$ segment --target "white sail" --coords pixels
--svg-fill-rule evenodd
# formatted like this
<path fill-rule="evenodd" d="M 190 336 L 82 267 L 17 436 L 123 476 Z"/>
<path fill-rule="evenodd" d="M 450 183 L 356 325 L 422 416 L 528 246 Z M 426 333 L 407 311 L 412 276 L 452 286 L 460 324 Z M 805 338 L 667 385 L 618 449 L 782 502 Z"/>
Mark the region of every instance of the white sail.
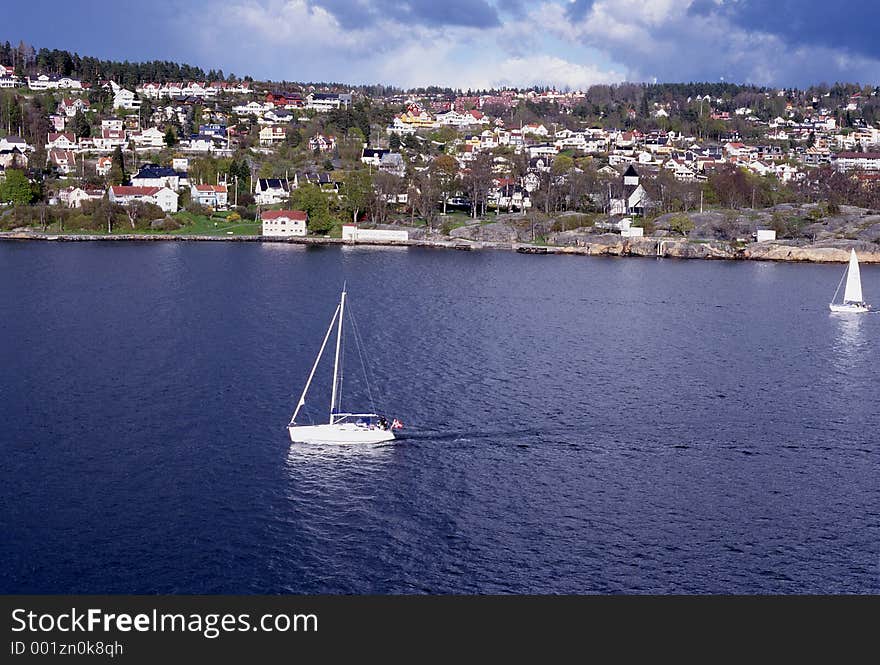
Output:
<path fill-rule="evenodd" d="M 291 441 L 295 443 L 380 443 L 395 440 L 394 430 L 404 426 L 396 418 L 390 425 L 382 415 L 374 413 L 341 413 L 341 380 L 343 319 L 345 315 L 346 293 L 344 287 L 339 304 L 331 320 L 299 401 L 288 425 L 288 429 Z M 329 422 L 322 424 L 299 424 L 297 418 L 305 402 L 308 391 L 326 346 L 334 328 L 337 324 L 332 387 L 330 405 Z"/>
<path fill-rule="evenodd" d="M 853 249 L 851 252 L 844 295 L 844 303 L 854 302 L 859 304 L 863 299 L 860 276 L 859 266 L 855 250 Z"/>

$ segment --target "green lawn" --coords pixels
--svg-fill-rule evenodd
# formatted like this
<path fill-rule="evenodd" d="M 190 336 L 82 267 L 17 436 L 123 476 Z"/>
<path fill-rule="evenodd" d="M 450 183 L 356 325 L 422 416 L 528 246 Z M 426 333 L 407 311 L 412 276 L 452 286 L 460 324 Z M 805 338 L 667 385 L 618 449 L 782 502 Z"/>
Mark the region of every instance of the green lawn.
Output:
<path fill-rule="evenodd" d="M 172 215 L 177 221 L 183 225 L 180 229 L 169 231 L 158 229 L 139 229 L 135 230 L 126 222 L 116 224 L 111 235 L 160 235 L 164 234 L 183 235 L 202 235 L 206 236 L 245 235 L 250 236 L 261 235 L 262 226 L 260 221 L 242 220 L 229 222 L 225 219 L 229 213 L 225 212 L 216 213 L 211 217 L 196 215 L 186 211 L 182 211 Z M 57 222 L 47 226 L 46 233 L 61 233 L 75 235 L 106 235 L 106 227 L 91 230 L 87 229 L 65 228 L 61 230 Z M 38 227 L 32 228 L 37 231 L 42 230 Z"/>
<path fill-rule="evenodd" d="M 229 223 L 225 218 L 226 214 L 219 214 L 209 218 L 203 215 L 195 215 L 186 211 L 181 211 L 173 216 L 183 225 L 181 229 L 170 232 L 179 235 L 260 235 L 262 226 L 260 221 L 241 220 Z"/>

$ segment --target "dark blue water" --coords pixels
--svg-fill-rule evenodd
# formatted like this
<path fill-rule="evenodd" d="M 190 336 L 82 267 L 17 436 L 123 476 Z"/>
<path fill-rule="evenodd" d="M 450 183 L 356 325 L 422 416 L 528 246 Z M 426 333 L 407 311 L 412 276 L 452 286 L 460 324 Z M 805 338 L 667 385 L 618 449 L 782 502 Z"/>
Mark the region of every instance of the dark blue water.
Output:
<path fill-rule="evenodd" d="M 0 259 L 0 592 L 101 593 L 875 593 L 880 591 L 879 315 L 836 316 L 826 310 L 844 266 L 538 256 L 511 253 L 299 247 L 276 244 L 1 244 Z M 382 403 L 406 424 L 404 439 L 392 445 L 336 449 L 289 445 L 285 429 L 345 280 Z M 329 398 L 329 375 L 320 372 L 310 395 L 313 416 L 321 420 Z M 865 295 L 880 304 L 880 267 L 862 266 Z M 345 385 L 346 404 L 361 408 L 364 383 L 350 370 Z"/>

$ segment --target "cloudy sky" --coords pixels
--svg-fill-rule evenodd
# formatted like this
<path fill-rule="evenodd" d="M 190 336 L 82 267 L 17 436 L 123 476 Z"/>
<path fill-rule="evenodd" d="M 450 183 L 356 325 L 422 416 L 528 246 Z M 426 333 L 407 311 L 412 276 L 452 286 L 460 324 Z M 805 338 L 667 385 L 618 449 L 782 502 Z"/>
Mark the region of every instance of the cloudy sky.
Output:
<path fill-rule="evenodd" d="M 0 40 L 19 41 L 117 60 L 172 60 L 270 80 L 392 84 L 407 87 L 431 84 L 467 88 L 540 85 L 583 88 L 595 83 L 630 81 L 728 81 L 780 86 L 805 86 L 813 83 L 842 81 L 864 83 L 880 83 L 880 2 L 873 0 L 532 0 L 228 0 L 220 3 L 203 0 L 154 0 L 147 2 L 80 0 L 64 3 L 47 0 L 27 0 L 4 8 Z"/>

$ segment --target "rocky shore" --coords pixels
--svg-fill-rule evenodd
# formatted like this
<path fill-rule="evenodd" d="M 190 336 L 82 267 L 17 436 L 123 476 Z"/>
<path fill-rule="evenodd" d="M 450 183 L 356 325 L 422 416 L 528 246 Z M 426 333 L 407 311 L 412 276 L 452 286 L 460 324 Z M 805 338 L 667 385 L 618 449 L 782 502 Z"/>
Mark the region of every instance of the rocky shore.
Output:
<path fill-rule="evenodd" d="M 165 234 L 49 234 L 30 231 L 0 232 L 0 240 L 17 241 L 76 242 L 260 242 L 311 245 L 334 245 L 407 246 L 465 250 L 497 249 L 537 254 L 562 254 L 592 256 L 613 256 L 662 257 L 688 259 L 751 260 L 801 262 L 847 262 L 851 248 L 856 249 L 861 263 L 880 263 L 880 244 L 865 241 L 830 239 L 815 242 L 788 240 L 743 243 L 714 240 L 708 241 L 697 241 L 684 238 L 660 237 L 627 238 L 615 233 L 589 234 L 566 232 L 567 237 L 556 237 L 565 244 L 546 245 L 510 240 L 485 239 L 478 240 L 460 236 L 447 239 L 433 239 L 423 238 L 404 241 L 361 241 L 354 243 L 337 238 L 313 237 L 216 236 Z"/>

